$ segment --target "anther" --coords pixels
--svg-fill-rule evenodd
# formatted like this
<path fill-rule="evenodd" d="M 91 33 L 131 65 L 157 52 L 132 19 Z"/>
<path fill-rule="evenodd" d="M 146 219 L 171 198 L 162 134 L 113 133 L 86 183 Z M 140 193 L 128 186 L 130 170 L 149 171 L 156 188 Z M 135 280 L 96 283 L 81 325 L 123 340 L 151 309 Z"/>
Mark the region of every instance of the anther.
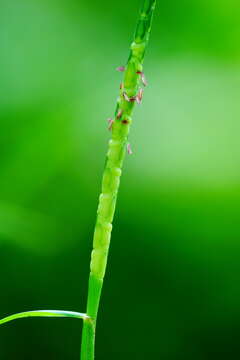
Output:
<path fill-rule="evenodd" d="M 124 92 L 123 95 L 124 99 L 129 102 L 130 102 L 130 100 L 127 94 Z"/>
<path fill-rule="evenodd" d="M 107 119 L 108 123 L 108 130 L 111 131 L 112 131 L 112 128 L 114 121 L 112 118 L 109 118 Z"/>
<path fill-rule="evenodd" d="M 138 104 L 141 104 L 142 103 L 143 93 L 143 89 L 141 88 L 138 93 L 136 97 L 136 100 Z"/>
<path fill-rule="evenodd" d="M 116 117 L 118 118 L 116 119 L 120 119 L 122 117 L 123 111 L 121 108 L 118 112 Z"/>
<path fill-rule="evenodd" d="M 132 102 L 136 101 L 136 96 L 134 96 L 129 99 L 131 103 Z"/>
<path fill-rule="evenodd" d="M 120 90 L 122 90 L 124 85 L 123 84 L 122 82 L 120 85 Z"/>
<path fill-rule="evenodd" d="M 121 67 L 117 67 L 116 70 L 120 72 L 124 72 L 125 71 L 125 67 L 123 66 L 119 66 Z"/>
<path fill-rule="evenodd" d="M 144 86 L 147 86 L 148 85 L 144 72 L 138 71 L 137 70 L 137 74 L 141 75 L 141 80 Z"/>
<path fill-rule="evenodd" d="M 136 97 L 134 96 L 129 98 L 127 94 L 126 93 L 125 91 L 123 94 L 124 99 L 128 102 L 132 102 L 136 101 Z"/>
<path fill-rule="evenodd" d="M 127 146 L 127 152 L 130 156 L 131 155 L 133 154 L 130 143 L 128 143 Z"/>

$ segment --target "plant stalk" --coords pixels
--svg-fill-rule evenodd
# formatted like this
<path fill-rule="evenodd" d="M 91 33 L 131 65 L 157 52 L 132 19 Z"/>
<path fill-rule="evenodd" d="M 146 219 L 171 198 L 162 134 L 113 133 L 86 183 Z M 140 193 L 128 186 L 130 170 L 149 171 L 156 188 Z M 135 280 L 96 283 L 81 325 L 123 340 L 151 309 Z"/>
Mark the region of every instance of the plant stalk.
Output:
<path fill-rule="evenodd" d="M 81 360 L 93 360 L 94 358 L 96 323 L 102 288 L 106 268 L 112 228 L 112 223 L 115 211 L 116 203 L 123 163 L 128 143 L 128 137 L 130 126 L 132 122 L 132 114 L 135 102 L 141 103 L 142 94 L 141 85 L 146 85 L 143 72 L 143 62 L 146 48 L 149 38 L 153 14 L 157 0 L 144 0 L 136 30 L 134 40 L 131 45 L 130 55 L 126 67 L 122 69 L 124 72 L 124 78 L 120 88 L 120 92 L 115 113 L 115 117 L 111 125 L 112 136 L 108 148 L 106 163 L 103 175 L 101 195 L 100 194 L 93 243 L 93 248 L 91 256 L 90 271 L 87 305 L 87 315 L 89 318 L 84 319 L 81 353 Z"/>

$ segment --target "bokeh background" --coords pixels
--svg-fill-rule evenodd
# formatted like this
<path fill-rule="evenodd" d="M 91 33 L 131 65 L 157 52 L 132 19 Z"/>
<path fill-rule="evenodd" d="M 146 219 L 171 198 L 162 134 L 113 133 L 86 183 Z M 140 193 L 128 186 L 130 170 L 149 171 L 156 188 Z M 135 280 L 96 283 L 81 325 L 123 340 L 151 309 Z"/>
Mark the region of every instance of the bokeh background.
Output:
<path fill-rule="evenodd" d="M 240 177 L 239 117 L 240 49 L 239 4 L 237 0 L 158 1 L 151 40 L 145 63 L 145 70 L 149 83 L 142 107 L 136 109 L 130 139 L 134 154 L 126 159 L 114 225 L 110 255 L 97 331 L 97 360 L 119 359 L 206 360 L 239 358 L 240 354 L 239 332 L 240 328 L 240 227 L 239 223 Z M 106 119 L 113 114 L 121 76 L 114 68 L 125 63 L 138 13 L 139 1 L 35 0 L 0 0 L 0 116 L 1 120 L 0 133 L 0 317 L 19 311 L 49 308 L 81 311 L 85 309 L 89 263 L 95 217 L 105 155 L 109 136 Z M 0 327 L 0 360 L 79 359 L 79 353 L 82 323 L 73 319 L 25 319 Z"/>

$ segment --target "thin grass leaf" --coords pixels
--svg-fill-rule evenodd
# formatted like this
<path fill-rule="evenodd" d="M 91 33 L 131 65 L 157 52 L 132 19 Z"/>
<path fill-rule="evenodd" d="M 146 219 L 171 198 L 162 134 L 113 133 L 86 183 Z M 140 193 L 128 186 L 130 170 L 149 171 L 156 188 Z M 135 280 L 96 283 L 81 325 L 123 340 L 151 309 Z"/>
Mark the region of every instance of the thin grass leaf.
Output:
<path fill-rule="evenodd" d="M 1 325 L 8 322 L 22 318 L 31 317 L 62 317 L 60 318 L 67 317 L 81 319 L 85 320 L 90 318 L 84 313 L 74 312 L 70 311 L 52 310 L 35 310 L 37 311 L 33 311 L 23 312 L 19 313 L 8 316 L 0 320 L 0 325 Z"/>

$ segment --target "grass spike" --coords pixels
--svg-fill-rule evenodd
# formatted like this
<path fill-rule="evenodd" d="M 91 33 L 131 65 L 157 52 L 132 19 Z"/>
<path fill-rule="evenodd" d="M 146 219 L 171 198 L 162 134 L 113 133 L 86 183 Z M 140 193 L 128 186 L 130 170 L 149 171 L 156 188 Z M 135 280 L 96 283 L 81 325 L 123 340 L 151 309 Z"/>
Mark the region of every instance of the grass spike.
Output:
<path fill-rule="evenodd" d="M 84 322 L 82 339 L 81 356 L 81 360 L 94 360 L 95 344 L 95 334 L 97 317 L 103 282 L 106 268 L 112 228 L 112 223 L 114 216 L 124 157 L 127 149 L 128 153 L 131 153 L 131 149 L 128 143 L 128 137 L 131 121 L 132 123 L 132 113 L 136 102 L 141 103 L 144 90 L 140 90 L 142 82 L 145 87 L 147 84 L 143 71 L 143 62 L 145 53 L 149 38 L 154 10 L 156 5 L 156 0 L 144 0 L 143 3 L 133 41 L 131 45 L 130 54 L 126 66 L 120 66 L 117 70 L 123 73 L 123 81 L 120 87 L 120 92 L 115 113 L 115 118 L 111 121 L 110 128 L 112 132 L 112 137 L 109 143 L 106 162 L 102 182 L 102 188 L 100 196 L 93 242 L 93 248 L 91 256 L 89 284 L 87 306 L 87 313 L 93 321 Z"/>

